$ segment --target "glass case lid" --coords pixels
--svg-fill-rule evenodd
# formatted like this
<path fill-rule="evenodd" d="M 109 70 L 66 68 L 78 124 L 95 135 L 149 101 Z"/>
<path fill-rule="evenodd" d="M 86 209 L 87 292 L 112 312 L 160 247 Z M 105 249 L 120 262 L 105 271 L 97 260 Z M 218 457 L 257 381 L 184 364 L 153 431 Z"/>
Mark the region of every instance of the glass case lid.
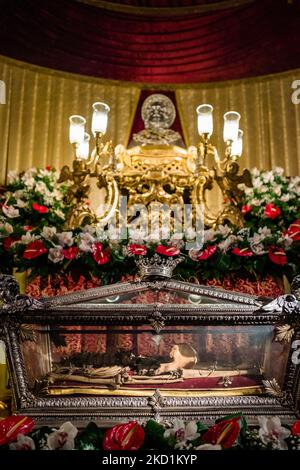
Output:
<path fill-rule="evenodd" d="M 222 306 L 227 309 L 239 307 L 243 305 L 254 310 L 262 306 L 264 302 L 258 297 L 208 286 L 204 286 L 173 280 L 163 280 L 159 281 L 148 281 L 119 283 L 78 292 L 52 298 L 44 298 L 43 300 L 49 308 L 69 307 L 82 308 L 88 304 L 95 310 L 99 305 L 99 309 L 106 308 L 113 308 L 113 306 L 139 305 L 148 306 L 160 304 L 166 306 L 173 306 L 177 305 L 186 308 L 215 308 L 218 306 Z"/>

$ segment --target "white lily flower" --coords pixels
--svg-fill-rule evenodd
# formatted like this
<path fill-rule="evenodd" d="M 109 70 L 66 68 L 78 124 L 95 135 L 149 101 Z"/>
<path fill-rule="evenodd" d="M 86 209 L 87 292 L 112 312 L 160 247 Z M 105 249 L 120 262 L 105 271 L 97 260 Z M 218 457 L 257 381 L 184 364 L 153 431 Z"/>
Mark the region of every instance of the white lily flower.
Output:
<path fill-rule="evenodd" d="M 27 189 L 31 189 L 30 190 L 34 188 L 36 182 L 34 178 L 32 176 L 30 177 L 25 177 L 25 174 L 22 178 L 22 180 L 24 183 Z"/>
<path fill-rule="evenodd" d="M 28 203 L 26 202 L 21 199 L 17 199 L 16 204 L 17 207 L 20 208 L 24 208 L 28 206 Z"/>
<path fill-rule="evenodd" d="M 274 174 L 280 176 L 282 176 L 284 173 L 284 169 L 280 167 L 275 167 L 273 171 Z"/>
<path fill-rule="evenodd" d="M 58 263 L 62 261 L 64 258 L 63 249 L 61 246 L 57 246 L 53 248 L 49 248 L 48 259 L 54 263 Z"/>
<path fill-rule="evenodd" d="M 78 236 L 80 237 L 79 249 L 84 252 L 91 252 L 92 250 L 92 245 L 96 240 L 90 233 L 86 232 L 87 233 L 82 233 Z"/>
<path fill-rule="evenodd" d="M 253 198 L 251 201 L 251 205 L 254 206 L 260 206 L 262 202 L 262 201 L 257 198 Z"/>
<path fill-rule="evenodd" d="M 230 227 L 227 225 L 219 225 L 217 229 L 217 230 L 223 238 L 227 238 L 232 231 Z"/>
<path fill-rule="evenodd" d="M 231 246 L 236 242 L 237 238 L 235 235 L 229 235 L 224 241 L 220 242 L 218 246 L 222 253 L 226 253 Z"/>
<path fill-rule="evenodd" d="M 216 237 L 216 233 L 213 229 L 209 229 L 204 231 L 204 244 L 205 242 L 214 241 Z"/>
<path fill-rule="evenodd" d="M 257 418 L 260 426 L 259 432 L 259 436 L 261 440 L 264 444 L 271 444 L 272 449 L 283 450 L 287 450 L 288 448 L 287 444 L 285 440 L 290 434 L 289 430 L 281 426 L 281 422 L 279 417 L 275 416 L 276 417 L 268 417 L 262 416 Z"/>
<path fill-rule="evenodd" d="M 35 450 L 35 444 L 32 438 L 29 437 L 22 434 L 18 434 L 17 437 L 17 441 L 13 442 L 14 443 L 9 444 L 9 449 L 12 450 L 23 450 L 21 451 L 28 450 Z"/>
<path fill-rule="evenodd" d="M 284 202 L 288 202 L 291 198 L 290 194 L 283 194 L 280 198 L 281 201 Z"/>
<path fill-rule="evenodd" d="M 19 210 L 12 206 L 9 206 L 4 204 L 2 207 L 2 212 L 9 218 L 16 218 L 20 216 Z"/>
<path fill-rule="evenodd" d="M 43 181 L 38 181 L 36 184 L 35 189 L 38 193 L 39 192 L 44 195 L 45 194 L 48 192 L 48 189 L 46 185 Z"/>
<path fill-rule="evenodd" d="M 18 180 L 18 175 L 16 170 L 12 170 L 8 172 L 7 179 L 8 184 L 11 184 Z"/>
<path fill-rule="evenodd" d="M 41 236 L 47 240 L 51 240 L 56 234 L 57 229 L 56 228 L 56 227 L 45 226 L 42 231 L 41 234 Z"/>
<path fill-rule="evenodd" d="M 256 244 L 250 243 L 250 247 L 253 252 L 257 255 L 261 255 L 267 253 L 267 251 L 265 249 L 263 244 L 261 243 Z"/>
<path fill-rule="evenodd" d="M 261 174 L 264 183 L 273 183 L 274 179 L 274 175 L 272 169 L 271 171 L 263 172 L 262 175 Z"/>
<path fill-rule="evenodd" d="M 74 450 L 75 446 L 75 442 L 74 442 L 76 435 L 77 437 L 78 432 L 77 428 L 70 422 L 66 422 L 58 429 L 48 435 L 47 440 L 47 444 L 50 450 Z"/>
<path fill-rule="evenodd" d="M 278 243 L 281 244 L 281 242 L 284 246 L 284 248 L 287 248 L 293 244 L 293 239 L 286 234 L 284 235 L 278 239 Z"/>
<path fill-rule="evenodd" d="M 7 233 L 5 234 L 9 234 L 13 233 L 14 230 L 12 225 L 10 223 L 6 222 L 5 223 L 1 222 L 0 223 L 0 230 L 2 230 Z"/>
<path fill-rule="evenodd" d="M 74 242 L 73 233 L 70 231 L 66 232 L 59 233 L 57 234 L 58 240 L 60 245 L 63 246 L 67 245 L 68 246 L 72 246 Z"/>
<path fill-rule="evenodd" d="M 25 235 L 22 235 L 21 240 L 22 243 L 24 244 L 28 244 L 35 240 L 39 238 L 39 236 L 33 234 L 29 231 L 27 231 Z"/>
<path fill-rule="evenodd" d="M 58 209 L 57 208 L 54 212 L 59 218 L 64 219 L 65 219 L 65 215 L 62 210 Z"/>
<path fill-rule="evenodd" d="M 251 171 L 252 175 L 255 177 L 259 176 L 260 174 L 260 170 L 256 167 L 254 167 Z"/>
<path fill-rule="evenodd" d="M 278 196 L 281 196 L 282 190 L 281 191 L 281 186 L 279 185 L 275 185 L 277 186 L 273 186 L 272 189 L 274 193 Z"/>
<path fill-rule="evenodd" d="M 258 230 L 258 232 L 262 237 L 262 239 L 272 236 L 272 230 L 265 226 L 264 227 L 260 227 Z"/>
<path fill-rule="evenodd" d="M 84 233 L 88 233 L 92 235 L 97 234 L 97 228 L 98 228 L 100 224 L 96 227 L 95 227 L 91 225 L 86 225 L 82 228 L 82 232 Z M 102 229 L 103 231 L 103 227 L 101 227 Z"/>
<path fill-rule="evenodd" d="M 192 441 L 198 438 L 201 435 L 197 431 L 197 425 L 196 421 L 191 421 L 187 423 L 179 419 L 175 419 L 174 424 L 172 428 L 168 429 L 164 432 L 164 436 L 166 439 L 172 436 L 176 438 L 177 443 L 175 444 L 175 448 L 178 449 L 188 448 L 189 446 L 188 441 Z"/>

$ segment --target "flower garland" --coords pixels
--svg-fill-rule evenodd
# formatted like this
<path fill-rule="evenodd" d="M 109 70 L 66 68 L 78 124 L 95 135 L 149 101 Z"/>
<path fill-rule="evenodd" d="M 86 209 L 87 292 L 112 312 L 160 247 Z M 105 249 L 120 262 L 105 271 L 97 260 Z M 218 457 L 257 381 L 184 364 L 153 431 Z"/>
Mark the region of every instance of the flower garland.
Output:
<path fill-rule="evenodd" d="M 283 170 L 279 168 L 267 172 L 252 170 L 253 188 L 244 188 L 244 197 L 240 204 L 245 217 L 245 226 L 241 229 L 232 228 L 226 225 L 220 225 L 215 229 L 205 230 L 202 248 L 185 249 L 185 240 L 155 240 L 151 239 L 141 240 L 138 233 L 132 233 L 129 240 L 114 240 L 111 233 L 100 226 L 87 226 L 78 228 L 72 231 L 63 229 L 63 224 L 68 210 L 66 201 L 67 185 L 58 182 L 58 173 L 49 167 L 45 170 L 31 169 L 20 175 L 10 174 L 8 186 L 1 199 L 0 232 L 0 261 L 2 271 L 10 272 L 14 267 L 21 271 L 29 270 L 31 278 L 60 274 L 68 276 L 84 275 L 86 279 L 96 277 L 103 284 L 118 282 L 123 276 L 136 274 L 135 258 L 150 257 L 156 252 L 163 257 L 175 257 L 180 255 L 185 259 L 176 269 L 177 276 L 185 280 L 195 277 L 203 279 L 222 279 L 231 274 L 238 273 L 246 278 L 266 278 L 268 273 L 280 277 L 285 274 L 291 279 L 300 271 L 300 177 L 288 178 L 283 176 Z"/>
<path fill-rule="evenodd" d="M 250 428 L 243 414 L 237 413 L 218 419 L 215 424 L 209 427 L 200 422 L 193 421 L 185 422 L 180 419 L 174 420 L 173 424 L 168 426 L 162 425 L 151 419 L 141 426 L 136 420 L 117 425 L 105 430 L 98 427 L 96 423 L 90 422 L 81 432 L 70 422 L 65 422 L 58 430 L 45 426 L 37 429 L 32 418 L 24 416 L 11 416 L 0 420 L 0 450 L 103 450 L 107 451 L 122 450 L 132 451 L 141 450 L 227 450 L 231 449 L 258 450 L 300 450 L 300 419 L 291 426 L 282 425 L 279 417 L 269 417 L 261 416 L 257 418 L 258 426 Z"/>

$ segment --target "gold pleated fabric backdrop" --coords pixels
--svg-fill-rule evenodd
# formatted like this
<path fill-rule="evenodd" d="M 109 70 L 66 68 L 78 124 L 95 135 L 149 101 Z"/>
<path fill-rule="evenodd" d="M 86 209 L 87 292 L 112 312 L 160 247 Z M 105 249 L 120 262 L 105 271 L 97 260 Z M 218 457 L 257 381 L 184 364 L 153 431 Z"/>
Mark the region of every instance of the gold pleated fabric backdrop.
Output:
<path fill-rule="evenodd" d="M 112 139 L 115 144 L 127 141 L 131 127 L 131 121 L 135 113 L 140 91 L 138 87 L 103 81 L 49 70 L 0 57 L 0 80 L 5 81 L 7 94 L 5 105 L 0 105 L 0 141 L 1 183 L 3 183 L 9 170 L 21 171 L 31 167 L 43 167 L 51 165 L 58 169 L 64 164 L 70 164 L 73 158 L 72 149 L 69 143 L 69 115 L 78 114 L 85 116 L 87 120 L 86 130 L 89 130 L 91 125 L 92 105 L 95 101 L 104 101 L 111 107 L 107 139 Z"/>
<path fill-rule="evenodd" d="M 72 161 L 72 152 L 68 139 L 68 117 L 72 114 L 81 114 L 87 118 L 87 129 L 90 129 L 91 111 L 92 103 L 97 100 L 107 102 L 111 108 L 107 138 L 112 139 L 114 144 L 122 143 L 126 146 L 142 85 L 108 81 L 59 72 L 0 57 L 0 80 L 5 81 L 7 93 L 5 105 L 0 105 L 0 152 L 1 166 L 0 182 L 4 183 L 8 170 L 20 171 L 35 166 L 52 165 L 57 168 Z M 270 76 L 227 82 L 178 86 L 174 87 L 186 140 L 190 144 L 196 144 L 198 140 L 195 108 L 202 103 L 211 103 L 214 107 L 214 134 L 212 139 L 220 153 L 224 146 L 222 139 L 223 113 L 229 110 L 235 110 L 241 113 L 241 127 L 244 131 L 244 150 L 240 166 L 250 168 L 256 166 L 262 169 L 270 169 L 276 166 L 282 166 L 288 175 L 300 175 L 300 106 L 292 103 L 291 96 L 293 91 L 291 87 L 293 81 L 300 78 L 300 69 L 289 72 Z"/>
<path fill-rule="evenodd" d="M 294 80 L 300 79 L 300 69 L 284 73 L 248 79 L 188 86 L 183 89 L 178 89 L 176 93 L 177 100 L 188 144 L 194 144 L 197 140 L 196 115 L 195 109 L 199 104 L 208 103 L 214 107 L 214 130 L 212 141 L 217 147 L 219 152 L 224 149 L 223 136 L 223 115 L 226 111 L 233 110 L 238 111 L 241 115 L 240 127 L 244 132 L 244 150 L 240 162 L 242 167 L 250 168 L 255 166 L 259 168 L 268 170 L 277 166 L 283 167 L 287 175 L 291 176 L 300 175 L 300 106 L 292 103 L 292 84 Z M 192 115 L 196 119 L 191 119 Z"/>

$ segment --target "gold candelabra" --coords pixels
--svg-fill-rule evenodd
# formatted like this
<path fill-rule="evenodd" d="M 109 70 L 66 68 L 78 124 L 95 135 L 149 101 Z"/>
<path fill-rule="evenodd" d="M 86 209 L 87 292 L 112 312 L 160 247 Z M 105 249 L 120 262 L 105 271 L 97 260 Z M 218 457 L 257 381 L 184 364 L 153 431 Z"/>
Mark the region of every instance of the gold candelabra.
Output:
<path fill-rule="evenodd" d="M 67 198 L 70 208 L 67 223 L 68 228 L 75 228 L 85 223 L 95 224 L 99 222 L 105 223 L 118 213 L 118 202 L 121 194 L 127 196 L 129 208 L 134 205 L 150 206 L 154 202 L 171 206 L 178 205 L 182 208 L 187 201 L 192 207 L 192 219 L 197 219 L 197 211 L 200 206 L 204 219 L 204 225 L 211 227 L 228 222 L 235 226 L 242 226 L 243 219 L 239 205 L 242 192 L 238 185 L 242 183 L 251 187 L 251 178 L 248 169 L 240 175 L 238 160 L 242 153 L 243 133 L 239 128 L 240 115 L 232 110 L 224 115 L 223 137 L 225 142 L 224 158 L 220 158 L 216 148 L 211 142 L 213 131 L 213 107 L 207 104 L 200 105 L 197 109 L 197 121 L 200 140 L 197 146 L 186 149 L 164 142 L 163 146 L 156 142 L 139 145 L 127 149 L 119 144 L 114 150 L 111 141 L 104 143 L 103 139 L 107 131 L 109 108 L 105 103 L 93 103 L 92 132 L 95 139 L 95 147 L 91 154 L 89 150 L 90 136 L 85 131 L 86 120 L 81 116 L 76 115 L 70 116 L 70 126 L 69 139 L 74 151 L 74 159 L 71 170 L 67 165 L 61 169 L 60 181 L 71 180 Z M 98 188 L 106 188 L 106 198 L 101 216 L 97 216 L 87 203 L 91 188 L 91 178 L 96 178 Z M 214 215 L 208 207 L 206 195 L 212 188 L 215 182 L 222 191 L 224 202 L 223 209 Z M 158 139 L 160 131 L 165 139 L 167 134 L 165 122 L 157 123 L 157 97 L 156 100 L 154 128 L 151 128 L 151 114 L 147 122 L 148 128 L 143 133 L 143 139 Z M 208 162 L 211 158 L 214 166 L 209 169 Z"/>

